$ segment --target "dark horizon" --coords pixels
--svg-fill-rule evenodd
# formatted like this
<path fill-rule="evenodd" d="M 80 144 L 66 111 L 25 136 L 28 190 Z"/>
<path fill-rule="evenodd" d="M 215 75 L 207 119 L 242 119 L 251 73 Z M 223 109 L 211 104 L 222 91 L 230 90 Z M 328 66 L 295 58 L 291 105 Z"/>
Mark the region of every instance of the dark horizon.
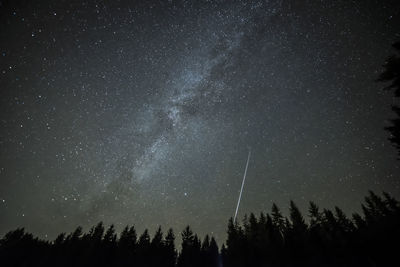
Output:
<path fill-rule="evenodd" d="M 126 226 L 119 236 L 113 225 L 107 227 L 101 222 L 84 232 L 81 226 L 70 233 L 60 233 L 55 240 L 50 242 L 41 240 L 21 228 L 8 232 L 0 241 L 0 264 L 7 266 L 98 266 L 179 267 L 205 267 L 286 266 L 348 266 L 398 266 L 397 245 L 400 234 L 398 227 L 400 220 L 400 202 L 385 192 L 381 196 L 370 191 L 362 204 L 362 214 L 354 213 L 350 216 L 346 215 L 340 207 L 335 206 L 334 210 L 320 209 L 317 203 L 310 201 L 307 215 L 308 221 L 293 201 L 290 202 L 289 217 L 284 216 L 278 206 L 274 204 L 268 213 L 253 214 L 245 215 L 241 223 L 230 218 L 227 227 L 227 240 L 219 246 L 213 236 L 199 237 L 188 225 L 179 234 L 170 229 L 166 233 L 160 226 L 152 236 L 146 228 L 142 233 L 138 233 L 134 226 Z"/>

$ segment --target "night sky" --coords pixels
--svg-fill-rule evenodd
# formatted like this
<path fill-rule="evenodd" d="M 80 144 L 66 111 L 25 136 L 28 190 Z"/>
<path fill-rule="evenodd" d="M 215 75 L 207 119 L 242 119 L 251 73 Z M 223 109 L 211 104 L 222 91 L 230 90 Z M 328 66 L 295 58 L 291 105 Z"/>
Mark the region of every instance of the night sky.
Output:
<path fill-rule="evenodd" d="M 22 226 L 39 237 L 53 239 L 59 232 L 69 232 L 81 224 L 85 230 L 98 222 L 114 223 L 119 230 L 127 224 L 134 224 L 140 233 L 146 227 L 153 231 L 157 226 L 172 227 L 178 234 L 188 223 L 199 236 L 212 233 L 221 244 L 226 236 L 227 220 L 234 214 L 249 148 L 252 152 L 239 214 L 267 212 L 275 201 L 286 213 L 289 200 L 293 200 L 306 212 L 307 202 L 313 200 L 326 209 L 338 205 L 348 213 L 359 211 L 361 202 L 370 188 L 377 192 L 387 191 L 396 197 L 400 197 L 399 163 L 395 150 L 387 139 L 389 134 L 383 129 L 393 117 L 390 106 L 395 102 L 392 92 L 382 90 L 385 84 L 375 82 L 387 57 L 394 52 L 390 45 L 400 38 L 400 13 L 397 1 L 157 1 L 11 1 L 0 1 L 0 235 Z"/>

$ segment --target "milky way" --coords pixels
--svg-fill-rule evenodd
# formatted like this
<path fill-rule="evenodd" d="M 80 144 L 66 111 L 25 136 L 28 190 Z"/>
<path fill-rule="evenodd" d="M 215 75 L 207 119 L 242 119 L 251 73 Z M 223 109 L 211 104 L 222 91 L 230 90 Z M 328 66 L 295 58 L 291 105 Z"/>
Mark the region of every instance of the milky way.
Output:
<path fill-rule="evenodd" d="M 120 229 L 127 224 L 134 224 L 140 231 L 147 227 L 152 231 L 159 225 L 181 231 L 188 223 L 201 235 L 212 233 L 222 243 L 227 221 L 234 213 L 248 150 L 252 147 L 252 159 L 239 213 L 268 211 L 274 201 L 285 210 L 291 198 L 304 209 L 310 199 L 324 207 L 341 206 L 348 212 L 358 211 L 360 202 L 369 189 L 388 192 L 400 197 L 396 152 L 387 140 L 388 133 L 383 130 L 391 116 L 392 93 L 381 90 L 384 85 L 375 82 L 385 58 L 391 54 L 391 44 L 398 39 L 399 12 L 395 1 L 355 1 L 221 1 L 142 1 L 136 4 L 130 1 L 43 1 L 39 3 L 2 1 L 0 5 L 0 81 L 1 85 L 0 140 L 0 234 L 21 225 L 42 237 L 54 238 L 56 234 L 81 225 L 86 229 L 101 220 Z"/>

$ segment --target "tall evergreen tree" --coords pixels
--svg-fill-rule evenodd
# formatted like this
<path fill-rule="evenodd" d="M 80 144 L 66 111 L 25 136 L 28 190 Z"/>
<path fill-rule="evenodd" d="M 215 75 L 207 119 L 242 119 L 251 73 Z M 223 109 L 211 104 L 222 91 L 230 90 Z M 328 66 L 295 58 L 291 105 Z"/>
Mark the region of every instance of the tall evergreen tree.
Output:
<path fill-rule="evenodd" d="M 110 226 L 105 233 L 103 240 L 104 243 L 115 244 L 117 239 L 117 234 L 116 236 L 114 225 L 110 225 Z"/>
<path fill-rule="evenodd" d="M 172 229 L 169 229 L 165 238 L 165 261 L 163 266 L 168 267 L 174 267 L 176 263 L 177 258 L 177 254 L 175 246 L 175 236 Z"/>
<path fill-rule="evenodd" d="M 125 266 L 134 261 L 134 256 L 136 251 L 137 243 L 137 235 L 134 226 L 130 227 L 126 226 L 121 233 L 120 237 L 118 241 L 118 261 L 120 266 Z"/>
<path fill-rule="evenodd" d="M 151 242 L 150 240 L 150 236 L 147 229 L 145 229 L 141 236 L 139 238 L 137 246 L 137 265 L 140 266 L 148 266 L 149 264 L 151 255 L 150 254 L 150 246 Z"/>
<path fill-rule="evenodd" d="M 274 203 L 273 203 L 271 212 L 272 220 L 273 224 L 278 228 L 281 234 L 283 234 L 285 227 L 285 220 L 280 210 L 276 204 Z"/>
<path fill-rule="evenodd" d="M 157 267 L 163 265 L 165 258 L 164 252 L 165 254 L 164 246 L 163 233 L 161 227 L 162 226 L 159 226 L 151 241 L 149 255 L 150 255 L 149 262 L 149 266 Z M 155 258 L 154 255 L 159 255 Z"/>
<path fill-rule="evenodd" d="M 211 238 L 208 255 L 209 259 L 210 259 L 207 266 L 212 267 L 218 267 L 219 265 L 219 251 L 217 243 L 213 236 Z"/>
<path fill-rule="evenodd" d="M 90 236 L 91 241 L 95 243 L 100 243 L 103 237 L 105 229 L 104 230 L 104 226 L 102 222 L 99 222 L 95 227 L 91 229 L 89 234 Z"/>
<path fill-rule="evenodd" d="M 200 260 L 200 253 L 201 245 L 197 235 L 194 235 L 190 227 L 188 225 L 184 230 L 181 235 L 182 237 L 182 247 L 181 252 L 178 258 L 178 267 L 188 267 L 199 266 Z"/>
<path fill-rule="evenodd" d="M 396 53 L 388 58 L 383 66 L 385 70 L 379 75 L 378 81 L 385 82 L 390 82 L 390 85 L 384 88 L 387 90 L 394 90 L 395 97 L 400 97 L 400 41 L 393 44 L 393 48 L 395 49 Z M 391 120 L 392 125 L 385 128 L 387 130 L 392 134 L 389 139 L 397 149 L 400 156 L 400 107 L 396 106 L 392 106 L 392 108 L 397 117 Z"/>
<path fill-rule="evenodd" d="M 228 222 L 228 226 L 227 235 L 228 235 L 226 243 L 226 252 L 223 259 L 224 266 L 234 267 L 243 266 L 245 262 L 244 255 L 243 254 L 246 248 L 245 243 L 245 237 L 244 232 L 241 226 L 239 226 L 238 222 L 233 222 L 233 218 L 231 217 Z"/>
<path fill-rule="evenodd" d="M 290 201 L 289 213 L 290 221 L 289 229 L 287 230 L 286 239 L 286 246 L 291 257 L 295 262 L 300 262 L 304 256 L 305 252 L 305 247 L 307 235 L 308 226 L 305 222 L 304 218 L 299 209 L 293 201 Z"/>
<path fill-rule="evenodd" d="M 311 229 L 318 228 L 321 224 L 322 220 L 322 216 L 319 210 L 319 208 L 315 203 L 311 201 L 309 204 L 309 209 L 310 227 Z"/>
<path fill-rule="evenodd" d="M 102 264 L 107 265 L 113 265 L 116 259 L 117 239 L 117 234 L 116 236 L 114 225 L 110 225 L 108 229 L 106 231 L 103 238 L 103 244 L 101 252 L 102 252 L 102 257 L 101 257 L 103 261 Z"/>

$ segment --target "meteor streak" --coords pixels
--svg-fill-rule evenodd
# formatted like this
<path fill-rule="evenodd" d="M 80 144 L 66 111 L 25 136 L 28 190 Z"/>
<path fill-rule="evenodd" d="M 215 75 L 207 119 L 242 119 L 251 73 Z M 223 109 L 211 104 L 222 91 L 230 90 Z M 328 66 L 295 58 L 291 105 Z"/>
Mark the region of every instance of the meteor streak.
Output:
<path fill-rule="evenodd" d="M 247 161 L 245 169 L 242 183 L 240 192 L 237 205 L 235 213 L 233 222 L 235 223 L 239 207 L 241 199 L 242 194 L 245 181 L 248 167 L 249 161 L 250 160 L 251 150 L 249 150 Z"/>

